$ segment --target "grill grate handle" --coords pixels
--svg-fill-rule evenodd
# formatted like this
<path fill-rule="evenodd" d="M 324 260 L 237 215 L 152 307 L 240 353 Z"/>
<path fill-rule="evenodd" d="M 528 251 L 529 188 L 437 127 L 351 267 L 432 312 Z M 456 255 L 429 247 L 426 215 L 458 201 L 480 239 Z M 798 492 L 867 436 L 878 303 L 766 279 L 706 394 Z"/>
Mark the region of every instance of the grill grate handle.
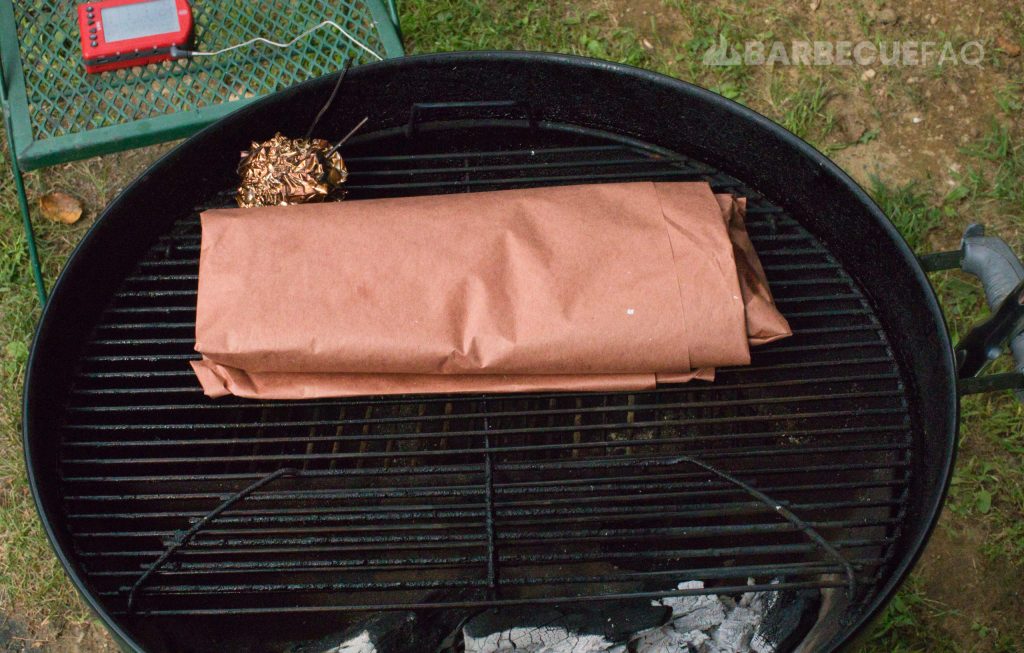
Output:
<path fill-rule="evenodd" d="M 1015 360 L 1018 372 L 1024 373 L 1024 298 L 1021 294 L 1020 284 L 1024 281 L 1024 266 L 1005 241 L 997 237 L 985 236 L 984 227 L 978 223 L 969 226 L 962 240 L 963 261 L 961 266 L 963 270 L 976 276 L 981 280 L 989 307 L 994 313 L 998 313 L 1000 308 L 1009 301 L 1011 306 L 1018 306 L 1010 317 L 1011 323 L 1006 326 L 1010 333 L 1009 346 Z"/>
<path fill-rule="evenodd" d="M 520 113 L 527 121 L 531 129 L 536 128 L 536 117 L 530 104 L 524 101 L 508 100 L 497 100 L 493 101 L 430 102 L 414 103 L 410 109 L 409 119 L 405 127 L 405 133 L 408 138 L 416 134 L 419 124 L 425 114 L 436 113 L 457 113 L 469 111 L 473 118 L 479 118 L 478 113 L 482 110 L 501 115 L 507 115 L 514 111 Z"/>

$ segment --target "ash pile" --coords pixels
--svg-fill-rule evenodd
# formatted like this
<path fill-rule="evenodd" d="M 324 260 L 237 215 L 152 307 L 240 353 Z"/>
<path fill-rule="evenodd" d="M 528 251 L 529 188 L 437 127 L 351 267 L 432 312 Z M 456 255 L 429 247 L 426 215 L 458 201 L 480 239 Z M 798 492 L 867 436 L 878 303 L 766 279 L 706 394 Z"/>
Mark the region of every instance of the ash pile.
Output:
<path fill-rule="evenodd" d="M 707 595 L 672 597 L 663 599 L 658 603 L 672 609 L 671 621 L 660 628 L 644 633 L 633 642 L 633 649 L 638 653 L 776 653 L 781 650 L 778 638 L 780 624 L 770 619 L 766 621 L 766 615 L 772 614 L 776 619 L 784 615 L 778 614 L 783 599 L 780 592 L 752 593 L 743 594 L 738 601 L 729 596 Z M 692 581 L 679 584 L 678 590 L 704 589 L 702 581 Z M 791 609 L 799 607 L 801 614 L 805 607 L 794 605 Z M 800 618 L 797 612 L 789 616 Z"/>
<path fill-rule="evenodd" d="M 553 606 L 525 605 L 484 610 L 459 623 L 455 619 L 456 611 L 441 611 L 427 618 L 421 613 L 382 613 L 340 637 L 292 650 L 288 653 L 407 653 L 426 651 L 441 653 L 781 653 L 806 649 L 804 639 L 815 625 L 822 603 L 822 592 L 816 589 L 749 592 L 739 596 L 719 595 L 699 580 L 680 583 L 677 589 L 691 594 L 644 601 L 640 599 Z"/>
<path fill-rule="evenodd" d="M 645 605 L 633 603 L 557 608 L 529 608 L 488 612 L 477 616 L 463 627 L 465 653 L 780 653 L 791 649 L 808 630 L 816 618 L 820 592 L 798 591 L 749 592 L 737 598 L 725 595 L 705 594 L 665 597 Z M 678 589 L 697 592 L 706 588 L 702 581 L 690 581 L 678 584 Z"/>

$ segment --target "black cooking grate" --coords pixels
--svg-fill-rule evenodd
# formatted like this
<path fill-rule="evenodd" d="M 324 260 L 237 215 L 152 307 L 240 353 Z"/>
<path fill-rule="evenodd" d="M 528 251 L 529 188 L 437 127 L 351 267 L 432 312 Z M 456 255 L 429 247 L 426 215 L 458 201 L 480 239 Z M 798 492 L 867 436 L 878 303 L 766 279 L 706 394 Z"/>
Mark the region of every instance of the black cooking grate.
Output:
<path fill-rule="evenodd" d="M 230 495 L 282 467 L 296 470 L 256 491 L 205 526 L 139 589 L 131 611 L 138 615 L 218 615 L 357 610 L 442 605 L 466 606 L 620 596 L 664 596 L 684 580 L 702 579 L 715 594 L 767 588 L 846 587 L 845 566 L 799 527 L 717 472 L 729 473 L 791 511 L 836 549 L 855 571 L 857 600 L 866 601 L 887 573 L 909 483 L 910 423 L 898 368 L 870 305 L 834 258 L 787 213 L 716 170 L 677 155 L 605 134 L 510 122 L 423 126 L 417 133 L 379 132 L 354 143 L 348 160 L 352 198 L 630 179 L 710 180 L 716 190 L 750 197 L 747 225 L 781 309 L 795 330 L 792 338 L 755 350 L 751 367 L 719 370 L 715 383 L 696 382 L 638 393 L 399 397 L 283 402 L 204 398 L 186 361 L 192 359 L 199 230 L 197 214 L 183 218 L 156 243 L 118 290 L 80 359 L 60 438 L 61 489 L 75 552 L 91 585 L 113 613 L 125 613 L 132 583 L 181 535 Z M 455 142 L 471 151 L 449 152 Z"/>

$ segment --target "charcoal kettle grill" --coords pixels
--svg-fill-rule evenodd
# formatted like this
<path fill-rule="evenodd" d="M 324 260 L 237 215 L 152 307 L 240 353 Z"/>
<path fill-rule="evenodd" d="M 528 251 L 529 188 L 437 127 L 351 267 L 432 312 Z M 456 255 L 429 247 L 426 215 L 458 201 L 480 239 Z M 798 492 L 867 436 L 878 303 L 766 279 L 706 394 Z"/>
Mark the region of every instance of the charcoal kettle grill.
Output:
<path fill-rule="evenodd" d="M 33 345 L 25 387 L 24 440 L 30 482 L 46 532 L 75 585 L 125 649 L 151 651 L 286 651 L 391 612 L 470 614 L 494 607 L 583 603 L 684 594 L 819 589 L 824 599 L 809 633 L 816 650 L 834 650 L 852 642 L 891 597 L 920 553 L 939 513 L 954 462 L 960 393 L 1019 388 L 1024 368 L 998 375 L 978 375 L 1008 342 L 1024 363 L 1022 266 L 1002 242 L 971 229 L 961 250 L 918 259 L 868 196 L 825 157 L 769 120 L 710 92 L 651 72 L 582 58 L 530 53 L 461 53 L 393 60 L 350 70 L 315 135 L 337 139 L 366 115 L 371 121 L 344 147 L 349 202 L 365 198 L 627 180 L 708 180 L 715 190 L 749 197 L 748 229 L 794 337 L 755 349 L 751 366 L 719 370 L 716 381 L 663 386 L 647 392 L 368 397 L 304 402 L 205 398 L 192 372 L 200 210 L 232 205 L 239 151 L 276 133 L 303 134 L 334 89 L 334 77 L 307 83 L 255 103 L 197 134 L 155 164 L 110 205 L 71 256 L 47 304 Z M 994 313 L 954 349 L 925 270 L 959 265 L 981 277 Z M 676 590 L 689 579 L 705 582 L 703 590 Z"/>

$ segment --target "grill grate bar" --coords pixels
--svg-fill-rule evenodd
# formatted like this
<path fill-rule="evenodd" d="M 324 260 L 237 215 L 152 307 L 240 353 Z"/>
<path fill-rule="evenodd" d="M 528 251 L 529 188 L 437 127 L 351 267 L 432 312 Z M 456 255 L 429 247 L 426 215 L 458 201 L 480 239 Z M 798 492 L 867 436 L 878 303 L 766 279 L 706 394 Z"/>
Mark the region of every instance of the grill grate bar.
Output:
<path fill-rule="evenodd" d="M 484 436 L 483 440 L 485 451 L 484 455 L 485 521 L 487 548 L 487 579 L 488 599 L 494 600 L 500 592 L 498 573 L 498 566 L 497 529 L 496 522 L 498 517 L 495 506 L 494 475 L 494 463 L 490 436 L 489 434 L 490 426 L 488 418 L 484 416 Z M 482 406 L 486 411 L 486 402 L 482 402 Z"/>
<path fill-rule="evenodd" d="M 161 570 L 161 577 L 249 574 L 273 574 L 285 572 L 323 572 L 344 573 L 354 566 L 362 570 L 382 571 L 422 567 L 436 569 L 486 565 L 486 556 L 457 556 L 445 558 L 413 558 L 376 561 L 358 560 L 346 560 L 330 561 L 335 564 L 318 564 L 300 563 L 292 565 L 254 566 L 250 564 L 239 566 L 220 565 L 211 568 L 199 563 L 182 563 L 177 568 Z M 699 567 L 630 574 L 630 578 L 648 578 L 656 575 L 698 578 L 734 578 L 745 574 L 749 576 L 767 575 L 765 565 L 747 565 L 726 568 L 716 567 Z M 812 561 L 778 565 L 774 568 L 779 574 L 789 570 L 817 573 L 830 573 L 819 569 L 823 567 L 834 573 L 842 570 L 838 565 Z M 121 578 L 138 576 L 139 570 L 133 570 L 91 572 L 93 576 L 99 578 Z M 853 558 L 849 561 L 858 569 L 881 562 L 881 558 Z M 518 564 L 535 562 L 522 556 L 499 556 L 502 564 Z M 803 549 L 808 552 L 814 545 Z M 157 584 L 151 587 L 161 587 Z M 206 588 L 210 586 L 198 585 Z"/>
<path fill-rule="evenodd" d="M 569 499 L 543 501 L 548 507 L 532 508 L 505 504 L 496 507 L 493 500 L 472 504 L 456 504 L 444 506 L 420 505 L 362 506 L 350 508 L 324 508 L 315 514 L 308 511 L 298 512 L 286 509 L 233 511 L 217 518 L 217 524 L 289 524 L 293 523 L 340 524 L 363 522 L 402 522 L 419 519 L 485 518 L 490 515 L 516 525 L 533 525 L 556 522 L 526 519 L 535 516 L 555 516 L 574 522 L 609 520 L 686 517 L 696 518 L 760 514 L 764 512 L 763 504 L 752 502 L 695 504 L 681 510 L 674 504 L 656 502 L 687 495 L 683 493 L 665 493 L 642 497 L 589 497 L 590 501 Z M 110 526 L 113 521 L 135 521 L 161 519 L 187 520 L 190 524 L 205 516 L 206 512 L 184 511 L 179 513 L 69 513 L 68 518 L 76 521 L 95 520 L 104 521 L 97 526 Z M 794 510 L 812 511 L 842 508 L 893 506 L 899 503 L 895 500 L 850 500 L 846 501 L 795 503 L 780 500 L 778 504 Z M 619 506 L 605 504 L 589 508 L 585 504 L 599 501 L 611 504 L 617 502 L 640 502 L 642 506 L 629 505 Z M 77 535 L 102 536 L 109 532 L 78 530 Z M 564 511 L 554 506 L 569 506 Z"/>
<path fill-rule="evenodd" d="M 517 554 L 500 554 L 499 562 L 557 564 L 584 563 L 602 559 L 623 560 L 658 558 L 683 559 L 731 559 L 779 554 L 805 554 L 821 550 L 813 543 L 802 543 L 723 547 L 621 551 L 580 551 L 567 553 Z M 232 560 L 212 562 L 208 561 L 190 562 L 190 558 L 241 556 L 301 555 L 306 552 L 325 554 L 373 550 L 367 547 L 329 547 L 303 544 L 291 547 L 275 547 L 191 550 L 187 548 L 179 551 L 178 555 L 186 560 L 174 563 L 165 568 L 170 574 L 176 570 L 183 573 L 189 568 L 210 569 L 212 574 L 238 564 L 263 565 L 260 561 L 241 563 Z M 434 537 L 413 543 L 388 542 L 388 553 L 398 550 L 419 551 L 438 549 L 483 548 L 482 540 L 446 542 Z M 163 550 L 132 549 L 123 551 L 78 551 L 79 558 L 90 561 L 127 560 L 138 558 L 155 559 Z M 877 548 L 892 543 L 891 537 L 837 539 L 832 542 L 837 549 L 844 550 Z M 133 564 L 131 569 L 108 573 L 113 576 L 129 574 L 137 575 L 144 562 Z M 363 559 L 344 558 L 338 564 L 359 564 Z M 288 563 L 280 560 L 266 563 L 270 565 Z M 336 562 L 324 560 L 324 565 Z"/>
<path fill-rule="evenodd" d="M 760 354 L 761 357 L 791 354 L 797 352 L 819 352 L 822 348 L 822 344 L 815 344 L 813 345 L 801 345 L 781 346 L 766 345 Z M 883 341 L 879 340 L 869 340 L 865 341 L 860 341 L 829 343 L 828 347 L 833 350 L 838 349 L 887 348 L 887 344 Z M 791 317 L 798 317 L 802 314 L 791 314 Z"/>
<path fill-rule="evenodd" d="M 96 476 L 64 475 L 61 479 L 68 483 L 165 483 L 182 482 L 193 483 L 260 479 L 263 474 L 253 472 L 241 473 L 201 474 L 154 474 L 131 476 L 105 474 Z M 908 461 L 890 462 L 864 462 L 774 467 L 760 467 L 744 469 L 745 473 L 761 475 L 790 474 L 788 475 L 873 470 L 883 471 L 909 468 Z M 476 464 L 420 466 L 412 468 L 371 467 L 348 470 L 351 475 L 423 475 L 482 472 L 482 468 Z M 520 471 L 534 469 L 545 471 L 557 471 L 600 468 L 601 464 L 570 465 L 562 461 L 551 463 L 542 462 L 525 464 L 509 463 L 497 463 L 496 468 L 501 471 Z M 639 456 L 627 459 L 635 464 L 649 464 L 657 462 L 657 458 Z M 617 467 L 615 458 L 610 456 L 600 461 L 608 467 Z M 310 474 L 315 476 L 317 470 L 310 470 Z M 331 475 L 325 470 L 324 476 Z"/>
<path fill-rule="evenodd" d="M 661 541 L 667 538 L 701 538 L 723 536 L 759 535 L 769 533 L 799 533 L 801 529 L 790 523 L 773 521 L 738 524 L 678 527 L 636 528 L 564 529 L 552 532 L 503 529 L 496 536 L 496 542 L 514 546 L 548 545 L 587 542 L 609 545 L 651 540 Z M 414 531 L 446 531 L 437 541 L 458 540 L 449 530 L 454 528 L 477 529 L 483 526 L 483 522 L 439 523 L 393 527 L 380 525 L 370 527 L 352 526 L 336 532 L 352 533 L 369 532 L 372 536 L 335 536 L 330 529 L 296 529 L 278 528 L 230 529 L 210 528 L 203 531 L 189 545 L 194 551 L 207 547 L 258 546 L 262 544 L 370 544 L 376 547 L 397 542 L 416 542 L 415 537 L 397 536 L 394 542 L 386 542 L 383 534 L 407 530 Z M 897 524 L 894 519 L 807 520 L 808 525 L 816 529 L 866 529 Z M 77 539 L 134 539 L 161 538 L 167 541 L 172 541 L 178 531 L 154 530 L 74 534 Z M 475 543 L 486 546 L 487 537 L 472 536 Z"/>
<path fill-rule="evenodd" d="M 834 360 L 816 360 L 766 365 L 755 364 L 740 368 L 723 368 L 716 371 L 716 385 L 723 378 L 739 375 L 756 376 L 752 373 L 772 370 L 815 369 L 823 367 L 830 370 L 836 368 L 891 363 L 891 358 L 884 356 L 874 356 Z M 86 380 L 131 378 L 136 379 L 175 377 L 196 378 L 192 369 L 167 370 L 133 370 L 113 372 L 96 371 L 85 369 L 79 375 L 81 379 Z M 385 397 L 339 398 L 333 401 L 331 405 L 344 406 L 357 402 L 362 403 L 401 405 L 408 404 L 408 398 Z M 416 396 L 417 404 L 474 402 L 478 400 L 474 395 L 431 396 Z M 644 391 L 643 395 L 677 393 L 683 389 L 708 387 L 695 382 L 683 386 L 671 385 Z M 595 393 L 565 393 L 538 393 L 529 395 L 530 399 L 563 397 L 569 398 L 595 396 Z M 844 327 L 829 328 L 828 332 L 866 329 L 867 327 L 848 326 Z M 492 399 L 512 399 L 516 396 L 507 395 L 491 395 Z M 288 404 L 294 406 L 306 406 L 309 402 L 295 401 Z M 622 397 L 625 393 L 607 393 L 608 397 Z M 238 402 L 231 407 L 247 406 L 249 402 Z M 776 384 L 766 382 L 770 388 Z"/>
<path fill-rule="evenodd" d="M 544 482 L 495 484 L 496 494 L 515 496 L 534 493 L 577 492 L 578 485 L 597 486 L 610 483 L 618 491 L 665 490 L 680 487 L 696 488 L 678 496 L 697 497 L 747 493 L 731 484 L 720 483 L 721 489 L 707 489 L 712 483 L 667 483 L 662 481 L 676 479 L 680 474 L 662 474 L 637 477 L 603 477 L 567 480 L 556 485 Z M 270 491 L 254 493 L 247 498 L 250 502 L 271 501 L 379 499 L 474 496 L 483 493 L 483 485 L 442 486 L 418 486 L 414 487 L 384 487 L 303 491 Z M 146 494 L 67 495 L 64 499 L 69 502 L 115 502 L 121 504 L 136 501 L 196 500 L 201 501 L 226 499 L 228 494 L 211 492 L 184 492 L 180 493 Z M 859 489 L 904 487 L 906 480 L 886 480 L 839 483 L 829 486 L 839 489 Z M 759 488 L 766 493 L 785 492 L 816 492 L 822 490 L 820 485 L 767 485 Z M 637 482 L 636 478 L 650 479 L 651 483 Z M 503 505 L 511 505 L 515 502 L 503 501 Z M 188 513 L 172 513 L 183 515 Z"/>
<path fill-rule="evenodd" d="M 637 429 L 658 428 L 707 423 L 722 423 L 721 419 L 677 421 L 672 420 L 631 422 L 590 425 L 577 425 L 495 430 L 496 435 L 527 435 L 533 433 L 579 433 L 612 429 Z M 734 434 L 712 434 L 652 440 L 646 439 L 623 439 L 577 443 L 581 446 L 620 446 L 626 444 L 686 443 L 714 439 L 725 441 L 739 441 L 759 438 L 735 432 Z M 360 439 L 366 441 L 420 440 L 436 438 L 477 437 L 483 435 L 483 431 L 443 431 L 438 433 L 416 433 L 384 435 L 367 435 Z M 830 414 L 839 416 L 872 415 L 897 415 L 896 409 L 872 409 L 871 413 L 852 411 L 838 411 Z M 219 444 L 267 444 L 274 439 L 257 437 L 251 438 L 229 438 Z M 418 455 L 440 455 L 445 452 L 428 453 L 422 450 L 394 453 L 386 452 L 380 457 L 391 458 L 414 457 Z M 866 428 L 857 429 L 860 433 L 901 432 L 906 428 Z M 528 447 L 505 447 L 500 451 L 509 453 L 546 450 Z M 344 442 L 348 438 L 342 437 L 322 436 L 309 442 Z M 757 436 L 765 439 L 800 435 L 804 430 L 797 430 L 788 434 Z M 473 453 L 479 451 L 474 448 L 452 448 L 451 453 Z M 824 417 L 827 413 L 804 413 L 799 416 L 806 419 Z M 735 418 L 736 422 L 759 421 L 755 415 L 748 418 Z M 531 447 L 555 447 L 572 446 L 560 443 L 553 445 L 534 445 Z M 190 441 L 186 444 L 204 446 L 204 440 Z M 90 462 L 91 459 L 69 459 L 69 462 Z M 844 432 L 832 430 L 827 433 L 834 436 Z M 779 416 L 780 420 L 791 419 L 795 416 Z M 348 457 L 338 452 L 332 452 L 339 457 Z M 257 457 L 246 457 L 245 460 L 257 460 Z M 156 443 L 146 442 L 146 448 Z M 85 442 L 77 446 L 86 446 Z M 168 462 L 162 458 L 159 462 Z"/>
<path fill-rule="evenodd" d="M 121 410 L 143 411 L 162 410 L 188 410 L 206 411 L 237 410 L 280 407 L 280 403 L 252 400 L 247 402 L 148 404 L 126 405 L 72 405 L 68 407 L 69 412 L 107 412 Z M 846 376 L 834 376 L 780 380 L 772 382 L 724 383 L 720 380 L 729 376 L 729 370 L 719 370 L 715 372 L 719 380 L 714 387 L 720 391 L 750 390 L 760 388 L 779 388 L 810 384 L 867 382 L 880 381 L 898 381 L 898 376 L 890 372 L 870 374 L 850 374 Z M 198 386 L 182 386 L 180 387 L 132 388 L 124 394 L 150 394 L 167 392 L 202 391 Z M 78 388 L 71 394 L 84 395 L 121 394 L 122 388 Z M 306 401 L 296 402 L 297 406 L 307 407 L 340 406 L 344 400 L 337 401 Z M 194 376 L 191 371 L 173 374 L 173 376 Z M 116 373 L 97 373 L 101 374 L 113 374 L 113 378 L 120 378 Z M 160 376 L 144 374 L 138 377 Z M 679 392 L 679 387 L 673 387 L 671 390 Z M 666 393 L 669 389 L 663 387 L 661 391 Z"/>
<path fill-rule="evenodd" d="M 412 452 L 397 452 L 393 451 L 373 452 L 309 454 L 285 454 L 237 456 L 187 456 L 152 458 L 119 458 L 65 459 L 65 465 L 109 465 L 200 464 L 210 462 L 232 462 L 240 459 L 263 462 L 268 461 L 335 460 L 378 458 L 388 459 L 461 455 L 468 456 L 487 453 L 516 453 L 593 448 L 617 448 L 627 445 L 657 446 L 688 441 L 684 438 L 660 440 L 615 440 L 545 445 L 534 445 L 451 449 L 447 450 L 424 450 Z M 703 459 L 742 458 L 763 455 L 788 456 L 827 453 L 860 453 L 872 451 L 894 451 L 909 448 L 912 443 L 908 440 L 902 443 L 827 446 L 785 449 L 769 448 L 718 450 L 707 450 L 700 455 Z"/>
<path fill-rule="evenodd" d="M 518 577 L 505 579 L 502 584 L 509 587 L 554 584 L 583 584 L 612 583 L 664 577 L 677 582 L 681 579 L 700 578 L 711 580 L 738 578 L 744 576 L 766 576 L 770 575 L 803 576 L 841 573 L 842 569 L 839 565 L 817 562 L 783 564 L 772 567 L 756 565 L 728 568 L 669 569 L 656 571 L 585 576 Z M 149 595 L 220 593 L 294 593 L 350 591 L 377 591 L 391 589 L 454 587 L 484 587 L 489 582 L 480 578 L 448 581 L 437 581 L 419 584 L 402 581 L 392 582 L 365 582 L 343 581 L 324 583 L 301 583 L 285 584 L 273 583 L 229 584 L 161 585 L 157 583 L 147 586 L 143 593 Z M 857 559 L 855 566 L 863 567 L 880 562 L 878 558 Z M 114 591 L 100 593 L 104 596 L 117 596 L 127 592 L 131 587 L 123 586 Z"/>
<path fill-rule="evenodd" d="M 752 592 L 772 592 L 791 589 L 828 588 L 846 587 L 843 581 L 822 580 L 805 582 L 785 582 L 769 584 L 743 584 L 709 587 L 702 590 L 674 590 L 604 594 L 598 595 L 576 595 L 542 596 L 520 599 L 483 600 L 376 604 L 312 605 L 269 607 L 187 609 L 138 609 L 133 612 L 136 616 L 190 616 L 245 615 L 318 612 L 374 612 L 382 610 L 415 610 L 445 608 L 473 608 L 488 607 L 588 602 L 646 598 L 654 599 L 675 596 L 691 596 L 713 594 L 740 594 Z M 124 615 L 124 611 L 113 614 Z"/>
<path fill-rule="evenodd" d="M 875 398 L 901 397 L 899 389 L 864 392 L 852 392 L 830 395 L 824 394 L 758 398 L 730 401 L 726 400 L 695 402 L 672 402 L 623 406 L 595 406 L 525 410 L 497 413 L 502 417 L 527 417 L 606 413 L 627 410 L 635 412 L 653 410 L 714 408 L 729 406 L 760 406 L 768 404 L 796 404 L 828 400 L 861 400 Z M 438 421 L 481 419 L 490 413 L 473 412 L 455 416 L 427 415 L 413 417 L 330 419 L 276 421 L 267 421 L 256 424 L 245 422 L 196 422 L 176 424 L 150 423 L 107 424 L 103 423 L 66 423 L 65 428 L 84 431 L 127 431 L 197 429 L 291 428 L 296 427 L 337 426 L 343 424 L 366 424 Z M 821 416 L 817 413 L 794 413 L 796 414 L 763 415 L 751 416 L 766 420 L 790 419 L 809 416 Z M 705 419 L 681 419 L 674 421 L 675 426 L 694 423 L 707 423 Z M 529 429 L 493 429 L 494 433 L 512 433 L 529 432 Z M 459 434 L 481 434 L 482 430 L 470 430 Z M 873 409 L 883 414 L 892 409 Z M 391 434 L 397 437 L 410 434 Z M 742 419 L 744 415 L 732 419 Z"/>
<path fill-rule="evenodd" d="M 69 412 L 82 413 L 99 413 L 129 411 L 138 412 L 180 410 L 212 411 L 281 408 L 281 402 L 255 401 L 231 403 L 193 403 L 114 405 L 98 405 L 90 404 L 69 406 Z M 726 383 L 717 382 L 714 386 L 717 394 L 739 390 L 786 388 L 808 385 L 821 385 L 827 383 L 853 383 L 898 381 L 898 376 L 884 372 L 872 374 L 853 374 L 846 376 L 833 376 L 784 380 L 772 382 Z M 614 406 L 602 406 L 597 410 L 582 407 L 578 409 L 554 409 L 500 413 L 504 416 L 513 415 L 517 416 L 534 415 L 575 414 L 579 412 L 614 412 L 622 408 Z M 376 423 L 394 423 L 398 421 L 414 421 L 418 423 L 441 420 L 448 421 L 452 416 L 423 415 L 403 418 L 377 418 Z M 315 400 L 295 403 L 305 408 L 339 406 L 337 402 Z M 463 419 L 485 416 L 490 413 L 472 413 L 457 415 Z M 661 388 L 662 397 L 670 391 L 680 392 L 680 387 Z M 646 410 L 652 405 L 629 406 L 630 410 Z M 346 420 L 346 423 L 372 423 L 371 420 Z M 692 407 L 707 407 L 692 403 L 686 403 Z M 712 386 L 692 386 L 706 390 Z M 798 400 L 815 395 L 799 395 Z M 663 404 L 657 404 L 656 407 L 673 407 Z M 657 390 L 643 391 L 645 395 Z M 597 396 L 592 394 L 579 397 Z M 781 396 L 778 401 L 786 401 Z"/>
<path fill-rule="evenodd" d="M 872 427 L 857 427 L 826 429 L 788 429 L 784 431 L 763 431 L 748 433 L 730 432 L 688 435 L 684 438 L 660 439 L 656 442 L 665 443 L 715 441 L 722 442 L 748 440 L 788 438 L 829 437 L 845 435 L 864 435 L 872 433 L 907 432 L 904 425 L 883 425 Z M 284 444 L 294 442 L 294 437 L 286 436 L 272 437 L 261 436 L 243 438 L 208 438 L 169 440 L 82 441 L 64 444 L 65 447 L 88 448 L 215 446 L 237 444 Z M 566 426 L 560 429 L 554 427 L 544 430 L 545 433 L 599 431 L 627 425 L 632 428 L 640 428 L 673 426 L 672 420 L 628 422 L 623 425 L 610 424 Z M 469 433 L 451 432 L 429 433 L 420 432 L 412 434 L 402 434 L 402 439 L 418 440 L 473 435 Z M 344 436 L 308 436 L 302 441 L 314 443 L 334 443 L 349 440 Z M 388 435 L 366 435 L 363 440 L 386 440 L 395 439 Z M 530 433 L 522 429 L 515 432 L 516 435 Z M 633 443 L 637 440 L 616 440 L 620 442 Z"/>

